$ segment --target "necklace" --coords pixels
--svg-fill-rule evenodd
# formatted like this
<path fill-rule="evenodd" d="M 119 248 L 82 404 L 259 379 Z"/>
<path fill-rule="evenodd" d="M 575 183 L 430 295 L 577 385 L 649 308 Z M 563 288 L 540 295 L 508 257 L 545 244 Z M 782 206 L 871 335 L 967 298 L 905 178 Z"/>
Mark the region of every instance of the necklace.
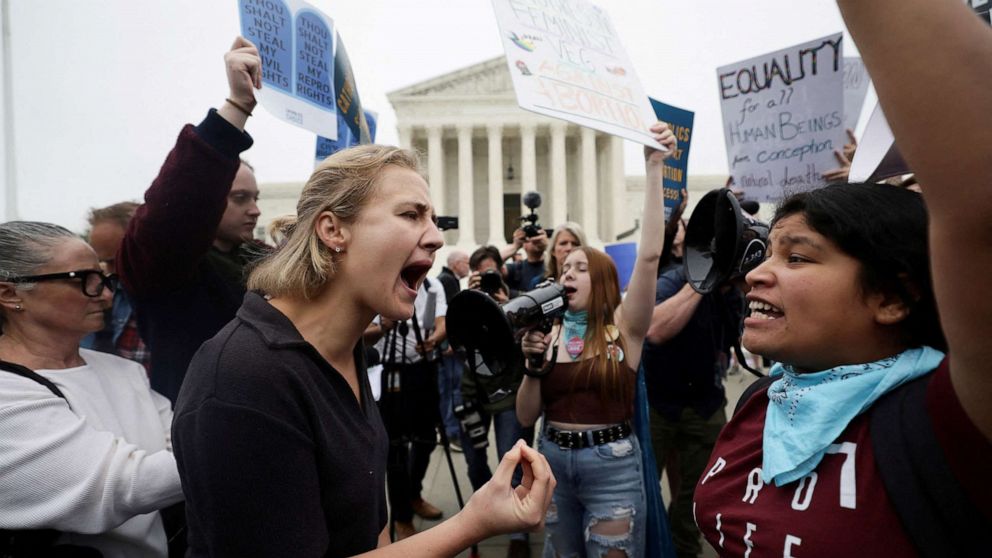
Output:
<path fill-rule="evenodd" d="M 579 358 L 584 349 L 584 340 L 587 324 L 587 312 L 583 311 L 579 312 L 566 311 L 563 320 L 563 326 L 566 343 L 566 350 L 573 361 Z"/>

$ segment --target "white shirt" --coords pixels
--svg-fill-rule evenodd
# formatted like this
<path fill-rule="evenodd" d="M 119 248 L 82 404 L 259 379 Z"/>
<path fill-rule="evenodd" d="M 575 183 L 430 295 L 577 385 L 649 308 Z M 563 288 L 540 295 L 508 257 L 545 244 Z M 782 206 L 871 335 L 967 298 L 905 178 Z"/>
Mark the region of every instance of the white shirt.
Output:
<path fill-rule="evenodd" d="M 170 436 L 172 409 L 167 398 L 152 391 L 142 365 L 113 355 L 80 349 L 85 365 L 68 369 L 35 371 L 53 382 L 68 399 L 68 403 L 35 381 L 0 370 L 0 529 L 51 528 L 69 532 L 62 542 L 98 548 L 107 558 L 142 556 L 164 557 L 167 553 L 165 535 L 157 510 L 182 500 L 182 491 Z"/>

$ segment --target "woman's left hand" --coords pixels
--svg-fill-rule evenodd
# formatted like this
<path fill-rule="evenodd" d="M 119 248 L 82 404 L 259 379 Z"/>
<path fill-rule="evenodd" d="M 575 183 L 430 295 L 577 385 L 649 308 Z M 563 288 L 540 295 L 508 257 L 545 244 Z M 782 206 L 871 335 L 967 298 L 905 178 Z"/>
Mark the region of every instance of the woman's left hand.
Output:
<path fill-rule="evenodd" d="M 658 121 L 650 129 L 653 138 L 667 150 L 667 153 L 653 147 L 645 146 L 644 151 L 645 159 L 648 164 L 660 164 L 673 155 L 674 155 L 677 143 L 676 138 L 674 134 L 666 123 Z"/>
<path fill-rule="evenodd" d="M 546 512 L 551 503 L 556 481 L 545 457 L 522 441 L 518 441 L 516 445 L 505 454 L 492 478 L 471 497 L 464 510 L 470 523 L 480 526 L 487 537 L 494 534 L 524 531 L 536 531 L 543 527 Z M 514 470 L 518 464 L 522 467 L 523 477 L 516 489 L 511 484 Z"/>

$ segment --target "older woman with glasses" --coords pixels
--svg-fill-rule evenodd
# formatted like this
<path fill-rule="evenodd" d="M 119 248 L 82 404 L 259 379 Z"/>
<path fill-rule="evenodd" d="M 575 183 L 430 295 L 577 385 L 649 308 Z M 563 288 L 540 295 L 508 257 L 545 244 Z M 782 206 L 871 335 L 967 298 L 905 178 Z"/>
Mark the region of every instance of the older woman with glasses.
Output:
<path fill-rule="evenodd" d="M 103 327 L 104 310 L 111 304 L 113 285 L 100 269 L 96 253 L 82 240 L 60 226 L 33 222 L 0 223 L 0 550 L 13 539 L 27 540 L 22 533 L 12 538 L 12 532 L 35 531 L 29 539 L 47 539 L 45 544 L 96 548 L 104 556 L 166 556 L 166 536 L 158 510 L 182 500 L 181 486 L 169 436 L 172 414 L 168 400 L 151 390 L 142 366 L 115 356 L 78 348 L 82 337 Z M 21 549 L 23 555 L 52 555 L 52 548 Z M 48 530 L 47 537 L 38 537 L 40 530 Z"/>

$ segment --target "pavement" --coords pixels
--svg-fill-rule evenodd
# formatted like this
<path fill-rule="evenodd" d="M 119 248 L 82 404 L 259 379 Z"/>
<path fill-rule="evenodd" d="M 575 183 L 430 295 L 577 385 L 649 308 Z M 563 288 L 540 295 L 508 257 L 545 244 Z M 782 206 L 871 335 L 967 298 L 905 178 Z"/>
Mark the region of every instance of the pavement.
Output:
<path fill-rule="evenodd" d="M 422 497 L 445 512 L 442 520 L 455 514 L 459 510 L 451 475 L 443 449 L 439 445 L 432 455 L 430 464 L 423 483 L 424 489 Z M 735 405 L 744 389 L 756 378 L 745 370 L 727 377 L 725 384 L 728 399 L 727 416 L 731 415 Z M 479 555 L 483 558 L 505 558 L 509 542 L 509 535 L 502 535 L 485 540 L 478 545 Z M 467 475 L 467 467 L 462 453 L 452 451 L 451 455 L 458 484 L 461 489 L 463 497 L 467 500 L 472 491 Z M 531 557 L 538 558 L 542 555 L 544 543 L 544 531 L 530 534 Z M 495 452 L 495 439 L 490 431 L 489 461 L 491 470 L 495 470 L 497 463 Z M 428 521 L 415 517 L 414 526 L 421 531 L 436 525 L 439 521 Z M 717 558 L 717 553 L 704 542 L 702 558 Z M 670 496 L 667 486 L 667 479 L 663 477 L 661 482 L 664 501 L 668 504 Z M 458 558 L 468 558 L 473 555 L 468 551 L 458 554 Z"/>

